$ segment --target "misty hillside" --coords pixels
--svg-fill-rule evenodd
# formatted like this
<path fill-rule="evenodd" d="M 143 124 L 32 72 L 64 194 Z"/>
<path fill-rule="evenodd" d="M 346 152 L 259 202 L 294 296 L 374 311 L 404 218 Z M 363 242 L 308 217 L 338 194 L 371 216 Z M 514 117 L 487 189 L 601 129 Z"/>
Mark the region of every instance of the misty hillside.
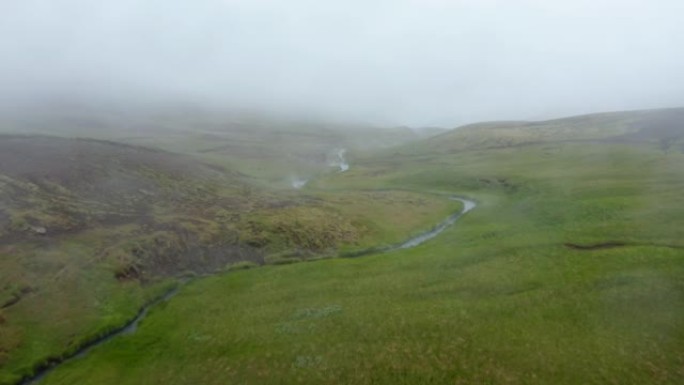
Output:
<path fill-rule="evenodd" d="M 180 105 L 175 108 L 155 106 L 106 106 L 63 102 L 35 104 L 0 113 L 0 133 L 25 133 L 69 137 L 88 137 L 159 148 L 186 154 L 269 182 L 286 186 L 291 179 L 307 179 L 335 167 L 339 150 L 346 148 L 347 152 L 364 151 L 389 147 L 437 134 L 446 130 L 433 127 L 413 130 L 406 127 L 388 128 L 357 124 L 332 123 L 322 120 L 284 117 L 273 114 L 242 111 L 224 111 Z"/>
<path fill-rule="evenodd" d="M 342 177 L 328 177 L 317 181 L 314 187 L 332 189 L 350 185 L 359 188 L 385 188 L 389 186 L 419 189 L 436 184 L 451 191 L 469 192 L 475 196 L 503 195 L 510 199 L 518 200 L 521 218 L 527 218 L 535 210 L 540 215 L 539 231 L 551 233 L 554 227 L 577 220 L 584 223 L 559 235 L 557 242 L 561 244 L 646 243 L 664 243 L 681 247 L 681 226 L 677 225 L 684 217 L 679 200 L 684 183 L 684 175 L 681 160 L 684 155 L 684 109 L 663 109 L 595 114 L 538 122 L 488 122 L 463 127 L 434 137 L 374 153 L 359 159 L 355 168 Z M 557 203 L 538 210 L 533 207 L 540 200 Z M 618 222 L 613 232 L 605 232 L 605 228 Z M 569 201 L 580 206 L 573 209 Z M 655 227 L 643 223 L 659 223 Z"/>
<path fill-rule="evenodd" d="M 537 122 L 487 122 L 464 126 L 436 136 L 423 143 L 424 149 L 436 151 L 450 151 L 468 149 L 502 148 L 560 141 L 573 141 L 634 142 L 650 142 L 658 144 L 665 150 L 671 147 L 681 149 L 684 144 L 684 108 L 674 109 L 651 110 L 594 114 Z"/>

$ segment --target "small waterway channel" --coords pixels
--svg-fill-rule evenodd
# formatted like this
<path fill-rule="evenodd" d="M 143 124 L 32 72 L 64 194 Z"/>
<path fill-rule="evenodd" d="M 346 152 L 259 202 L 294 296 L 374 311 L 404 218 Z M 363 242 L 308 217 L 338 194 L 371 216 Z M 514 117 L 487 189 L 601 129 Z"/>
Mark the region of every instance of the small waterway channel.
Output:
<path fill-rule="evenodd" d="M 477 206 L 477 203 L 468 199 L 457 197 L 452 197 L 451 200 L 459 201 L 463 203 L 463 209 L 460 211 L 451 215 L 430 230 L 415 236 L 401 243 L 389 246 L 367 249 L 342 255 L 342 257 L 352 258 L 364 256 L 372 254 L 386 253 L 387 252 L 415 247 L 437 236 L 451 226 L 455 224 L 457 220 Z"/>
<path fill-rule="evenodd" d="M 58 358 L 54 358 L 48 359 L 46 363 L 38 368 L 36 372 L 33 376 L 23 378 L 17 383 L 21 385 L 37 384 L 48 374 L 61 365 L 75 359 L 84 357 L 94 348 L 122 335 L 132 334 L 136 332 L 139 324 L 147 315 L 150 309 L 160 304 L 169 300 L 178 293 L 180 286 L 176 286 L 156 299 L 150 302 L 139 311 L 135 318 L 131 320 L 124 325 L 101 336 L 87 343 L 71 354 Z"/>
<path fill-rule="evenodd" d="M 477 204 L 473 201 L 461 198 L 453 197 L 450 199 L 459 201 L 463 203 L 463 208 L 460 212 L 453 214 L 440 223 L 431 230 L 409 239 L 394 249 L 404 249 L 414 247 L 419 245 L 435 237 L 451 226 L 463 215 L 475 208 Z"/>

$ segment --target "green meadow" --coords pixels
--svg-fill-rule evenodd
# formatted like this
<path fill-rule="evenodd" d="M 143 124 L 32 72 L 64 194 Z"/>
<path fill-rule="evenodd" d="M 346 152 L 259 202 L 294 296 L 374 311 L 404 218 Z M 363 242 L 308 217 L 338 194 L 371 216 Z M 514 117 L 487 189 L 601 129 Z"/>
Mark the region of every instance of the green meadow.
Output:
<path fill-rule="evenodd" d="M 65 362 L 41 380 L 43 384 L 632 384 L 680 384 L 684 382 L 684 165 L 683 132 L 654 119 L 673 111 L 582 117 L 542 124 L 496 124 L 460 129 L 437 137 L 392 148 L 357 153 L 348 173 L 321 175 L 305 189 L 338 208 L 334 212 L 348 219 L 361 212 L 375 218 L 373 226 L 350 218 L 349 230 L 400 223 L 355 246 L 391 243 L 395 239 L 417 233 L 459 205 L 430 206 L 419 221 L 399 209 L 387 210 L 352 196 L 401 190 L 401 195 L 376 198 L 416 203 L 416 193 L 443 199 L 456 195 L 477 201 L 478 206 L 437 237 L 417 247 L 355 258 L 331 258 L 229 271 L 189 281 L 174 298 L 153 308 L 134 334 L 123 335 L 93 349 L 87 356 Z M 305 239 L 311 222 L 327 224 L 331 216 L 308 212 L 289 239 Z M 270 229 L 289 213 L 256 214 L 254 221 Z M 273 242 L 274 249 L 286 250 L 293 244 L 281 239 Z"/>

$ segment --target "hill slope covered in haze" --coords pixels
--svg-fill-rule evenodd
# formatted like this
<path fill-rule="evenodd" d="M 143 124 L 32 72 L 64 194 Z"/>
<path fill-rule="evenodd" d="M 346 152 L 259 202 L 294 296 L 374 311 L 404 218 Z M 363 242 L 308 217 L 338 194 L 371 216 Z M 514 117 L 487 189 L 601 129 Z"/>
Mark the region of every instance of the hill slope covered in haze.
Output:
<path fill-rule="evenodd" d="M 461 127 L 424 141 L 421 150 L 443 151 L 466 150 L 520 146 L 562 141 L 579 142 L 589 142 L 593 141 L 630 143 L 647 142 L 656 143 L 664 149 L 677 146 L 681 149 L 683 135 L 681 125 L 684 118 L 684 108 L 678 109 L 650 110 L 593 114 L 567 118 L 536 122 L 486 122 Z"/>
<path fill-rule="evenodd" d="M 95 138 L 164 149 L 193 156 L 254 177 L 256 182 L 279 186 L 289 186 L 293 179 L 309 179 L 327 171 L 339 163 L 338 152 L 344 148 L 350 153 L 394 146 L 441 132 L 438 128 L 412 130 L 406 127 L 388 128 L 352 123 L 333 123 L 312 119 L 285 117 L 269 114 L 245 111 L 220 111 L 183 105 L 173 107 L 117 105 L 113 106 L 79 102 L 44 102 L 25 106 L 12 111 L 0 111 L 0 132 Z"/>
<path fill-rule="evenodd" d="M 358 157 L 352 170 L 316 180 L 310 188 L 343 191 L 409 189 L 467 196 L 479 203 L 453 227 L 423 246 L 350 260 L 340 259 L 243 271 L 196 281 L 184 287 L 168 304 L 153 311 L 135 334 L 103 345 L 84 358 L 70 362 L 47 376 L 45 383 L 135 384 L 153 382 L 176 384 L 271 383 L 407 384 L 426 383 L 594 384 L 680 384 L 684 379 L 684 301 L 684 232 L 684 168 L 684 155 L 677 141 L 684 129 L 677 119 L 665 131 L 676 138 L 664 149 L 659 127 L 661 118 L 668 120 L 672 111 L 652 111 L 634 127 L 635 113 L 581 117 L 516 127 L 516 136 L 530 139 L 496 142 L 497 133 L 510 129 L 510 125 L 489 125 L 492 130 L 458 130 L 438 138 Z"/>

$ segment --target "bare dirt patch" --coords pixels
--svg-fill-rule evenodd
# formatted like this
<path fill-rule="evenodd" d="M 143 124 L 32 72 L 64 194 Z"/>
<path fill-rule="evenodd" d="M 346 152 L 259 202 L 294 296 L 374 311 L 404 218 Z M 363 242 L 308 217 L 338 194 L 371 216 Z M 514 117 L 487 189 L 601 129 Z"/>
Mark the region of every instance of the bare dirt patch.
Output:
<path fill-rule="evenodd" d="M 579 250 L 596 250 L 616 248 L 628 246 L 628 244 L 624 242 L 603 242 L 605 243 L 589 244 L 585 245 L 572 243 L 565 243 L 564 246 L 570 249 Z"/>

